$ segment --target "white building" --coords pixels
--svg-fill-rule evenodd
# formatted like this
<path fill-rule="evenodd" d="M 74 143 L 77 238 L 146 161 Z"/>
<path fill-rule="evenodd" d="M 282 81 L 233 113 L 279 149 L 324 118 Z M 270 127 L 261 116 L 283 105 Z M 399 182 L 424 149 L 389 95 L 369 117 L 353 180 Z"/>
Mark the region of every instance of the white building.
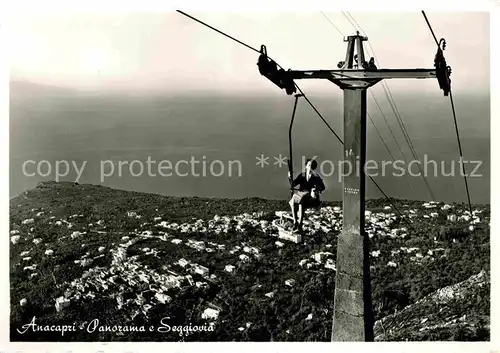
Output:
<path fill-rule="evenodd" d="M 390 260 L 387 264 L 387 266 L 392 267 L 397 267 L 397 264 L 395 262 L 391 261 Z"/>
<path fill-rule="evenodd" d="M 333 260 L 332 259 L 328 259 L 325 264 L 325 268 L 334 270 L 335 272 L 336 270 L 336 266 Z"/>
<path fill-rule="evenodd" d="M 316 262 L 321 263 L 325 258 L 329 256 L 333 256 L 334 255 L 330 252 L 319 252 L 312 255 L 312 256 Z"/>
<path fill-rule="evenodd" d="M 372 257 L 378 257 L 380 254 L 381 253 L 380 250 L 375 250 L 377 251 L 372 251 L 371 254 Z"/>
<path fill-rule="evenodd" d="M 155 297 L 159 302 L 163 304 L 168 303 L 172 300 L 172 298 L 165 294 L 156 292 Z"/>
<path fill-rule="evenodd" d="M 65 308 L 69 306 L 70 306 L 70 300 L 67 299 L 63 297 L 60 297 L 56 299 L 56 303 L 55 306 L 57 311 L 59 312 Z"/>
<path fill-rule="evenodd" d="M 249 260 L 249 257 L 247 255 L 243 254 L 242 253 L 239 257 L 241 261 L 246 262 L 250 261 Z"/>
<path fill-rule="evenodd" d="M 217 319 L 219 315 L 219 311 L 211 308 L 206 308 L 204 312 L 202 314 L 202 319 L 214 320 L 218 320 Z"/>
<path fill-rule="evenodd" d="M 447 220 L 448 220 L 452 222 L 453 222 L 457 221 L 457 215 L 453 214 L 447 216 Z"/>
<path fill-rule="evenodd" d="M 206 275 L 208 275 L 209 271 L 209 269 L 203 266 L 196 264 L 195 267 L 194 271 L 199 274 L 203 276 Z"/>

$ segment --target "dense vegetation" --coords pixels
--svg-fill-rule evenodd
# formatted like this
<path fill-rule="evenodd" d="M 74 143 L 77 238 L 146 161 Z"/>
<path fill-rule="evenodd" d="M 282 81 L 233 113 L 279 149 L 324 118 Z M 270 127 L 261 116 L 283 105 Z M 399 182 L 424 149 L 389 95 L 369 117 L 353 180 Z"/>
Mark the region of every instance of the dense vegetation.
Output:
<path fill-rule="evenodd" d="M 335 271 L 320 265 L 300 266 L 299 262 L 318 252 L 336 253 L 336 237 L 339 232 L 331 229 L 306 236 L 305 243 L 300 245 L 283 241 L 282 247 L 275 244 L 278 239 L 256 224 L 273 220 L 275 210 L 286 210 L 287 202 L 251 198 L 238 200 L 170 197 L 116 190 L 99 186 L 64 183 L 42 183 L 38 187 L 10 200 L 10 230 L 20 235 L 20 239 L 11 245 L 11 339 L 25 341 L 167 340 L 208 341 L 330 341 L 335 279 Z M 465 221 L 449 221 L 445 215 L 452 213 L 463 214 L 467 207 L 456 203 L 451 210 L 430 218 L 423 216 L 433 211 L 422 208 L 422 201 L 394 200 L 405 215 L 412 209 L 417 213 L 410 228 L 399 216 L 391 221 L 390 229 L 408 228 L 404 237 L 391 237 L 379 231 L 371 240 L 371 249 L 380 253 L 372 256 L 372 285 L 374 313 L 377 320 L 399 311 L 441 288 L 467 279 L 483 270 L 489 272 L 490 251 L 489 232 L 489 206 L 475 206 L 481 220 L 472 232 Z M 88 267 L 75 264 L 83 258 L 94 257 L 91 267 L 110 268 L 112 260 L 111 250 L 119 247 L 125 235 L 136 241 L 125 249 L 129 258 L 136 257 L 141 268 L 161 274 L 170 270 L 183 275 L 186 270 L 175 263 L 181 258 L 206 266 L 218 278 L 208 281 L 198 274 L 193 274 L 193 281 L 206 282 L 204 286 L 197 287 L 184 280 L 181 287 L 169 289 L 170 302 L 155 305 L 145 314 L 131 317 L 130 310 L 118 308 L 116 296 L 95 291 L 92 296 L 71 302 L 70 306 L 59 312 L 54 309 L 55 299 L 64 296 L 70 282 L 87 275 Z M 134 332 L 121 335 L 110 332 L 66 332 L 62 338 L 60 332 L 28 332 L 21 334 L 17 331 L 35 316 L 40 325 L 79 325 L 94 319 L 109 325 L 160 325 L 162 318 L 168 317 L 168 325 L 208 325 L 201 315 L 209 304 L 222 309 L 212 332 L 195 332 L 181 336 L 176 332 Z M 256 222 L 237 229 L 233 219 L 227 233 L 204 231 L 184 232 L 164 229 L 155 218 L 171 222 L 194 224 L 198 220 L 208 221 L 217 216 L 237 216 L 245 213 Z M 489 318 L 489 287 L 481 290 L 463 306 L 461 301 L 453 312 Z M 452 339 L 485 340 L 489 338 L 488 322 L 475 320 L 479 328 L 474 335 L 447 330 L 431 337 L 421 335 L 412 339 L 448 340 Z M 212 252 L 200 251 L 170 242 L 175 238 L 200 240 L 224 245 L 225 249 Z M 232 254 L 229 250 L 242 244 L 259 249 L 259 256 L 250 256 L 249 262 L 239 261 L 241 250 Z M 384 214 L 387 200 L 369 200 L 366 209 Z M 127 284 L 138 293 L 144 293 L 145 301 L 152 294 L 147 283 Z M 37 276 L 24 268 L 35 261 Z M 232 274 L 223 270 L 228 263 L 237 267 Z M 421 257 L 400 249 L 416 248 Z M 296 280 L 293 286 L 284 285 L 287 278 Z M 75 231 L 82 232 L 79 237 L 71 237 Z M 144 248 L 156 250 L 154 254 L 145 252 Z M 53 250 L 53 256 L 45 255 L 48 249 Z M 136 212 L 140 217 L 130 217 L 130 212 Z M 397 263 L 396 267 L 386 265 L 391 261 Z M 146 231 L 153 236 L 140 237 Z M 41 243 L 33 243 L 33 239 L 41 239 Z M 24 297 L 27 304 L 19 305 Z M 265 296 L 272 291 L 274 296 Z"/>

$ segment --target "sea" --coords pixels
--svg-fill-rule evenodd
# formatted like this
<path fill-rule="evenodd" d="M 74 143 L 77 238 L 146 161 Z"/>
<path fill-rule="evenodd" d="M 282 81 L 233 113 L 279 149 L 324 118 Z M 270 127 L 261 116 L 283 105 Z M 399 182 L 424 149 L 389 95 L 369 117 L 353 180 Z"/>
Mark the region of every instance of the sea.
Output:
<path fill-rule="evenodd" d="M 278 91 L 276 95 L 240 94 L 205 92 L 184 92 L 163 94 L 87 93 L 11 82 L 10 105 L 10 197 L 15 196 L 45 180 L 72 181 L 102 185 L 114 188 L 166 195 L 229 198 L 261 197 L 271 199 L 286 199 L 289 195 L 286 160 L 289 156 L 289 127 L 294 99 Z M 370 162 L 369 174 L 388 196 L 403 199 L 467 202 L 467 198 L 454 122 L 449 99 L 437 91 L 430 93 L 393 93 L 406 133 L 386 99 L 381 95 L 379 101 L 383 115 L 368 94 L 367 145 L 367 158 Z M 456 94 L 454 98 L 458 124 L 471 200 L 474 204 L 490 203 L 490 94 L 462 95 Z M 323 195 L 324 200 L 342 200 L 343 146 L 306 102 L 302 98 L 298 104 L 292 132 L 292 145 L 294 174 L 300 172 L 306 158 L 314 157 L 327 188 Z M 341 93 L 308 96 L 333 130 L 343 139 L 343 102 Z M 377 198 L 383 195 L 368 177 L 366 183 L 366 198 Z M 413 146 L 417 159 L 412 154 L 409 143 Z"/>

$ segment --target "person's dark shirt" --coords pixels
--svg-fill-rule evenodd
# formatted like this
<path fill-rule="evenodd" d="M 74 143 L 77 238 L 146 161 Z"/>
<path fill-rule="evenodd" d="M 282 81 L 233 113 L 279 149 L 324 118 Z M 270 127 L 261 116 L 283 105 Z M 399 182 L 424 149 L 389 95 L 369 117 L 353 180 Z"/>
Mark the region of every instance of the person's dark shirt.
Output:
<path fill-rule="evenodd" d="M 314 187 L 318 192 L 322 192 L 325 190 L 325 186 L 322 179 L 318 174 L 314 173 L 312 173 L 310 178 L 307 180 L 305 172 L 302 172 L 297 176 L 295 180 L 293 180 L 292 185 L 293 188 L 297 186 L 299 186 L 298 190 L 301 191 L 311 191 Z"/>

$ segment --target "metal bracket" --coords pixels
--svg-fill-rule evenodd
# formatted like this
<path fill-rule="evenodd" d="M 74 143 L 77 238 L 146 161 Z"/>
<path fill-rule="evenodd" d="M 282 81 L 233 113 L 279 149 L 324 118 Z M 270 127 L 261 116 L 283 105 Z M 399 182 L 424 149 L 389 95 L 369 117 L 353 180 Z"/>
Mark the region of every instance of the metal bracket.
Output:
<path fill-rule="evenodd" d="M 260 74 L 267 78 L 281 89 L 285 89 L 286 93 L 289 95 L 295 94 L 296 90 L 295 84 L 293 80 L 290 75 L 290 70 L 286 71 L 282 68 L 278 69 L 278 65 L 272 60 L 268 58 L 267 53 L 267 49 L 265 45 L 261 45 L 260 54 L 257 64 L 259 69 Z"/>
<path fill-rule="evenodd" d="M 439 87 L 444 91 L 444 96 L 448 96 L 451 89 L 451 77 L 450 79 L 451 71 L 451 67 L 447 65 L 447 63 L 443 53 L 446 47 L 446 40 L 443 38 L 441 38 L 438 44 L 438 48 L 434 60 L 434 65 L 436 68 L 436 74 L 438 81 Z"/>

